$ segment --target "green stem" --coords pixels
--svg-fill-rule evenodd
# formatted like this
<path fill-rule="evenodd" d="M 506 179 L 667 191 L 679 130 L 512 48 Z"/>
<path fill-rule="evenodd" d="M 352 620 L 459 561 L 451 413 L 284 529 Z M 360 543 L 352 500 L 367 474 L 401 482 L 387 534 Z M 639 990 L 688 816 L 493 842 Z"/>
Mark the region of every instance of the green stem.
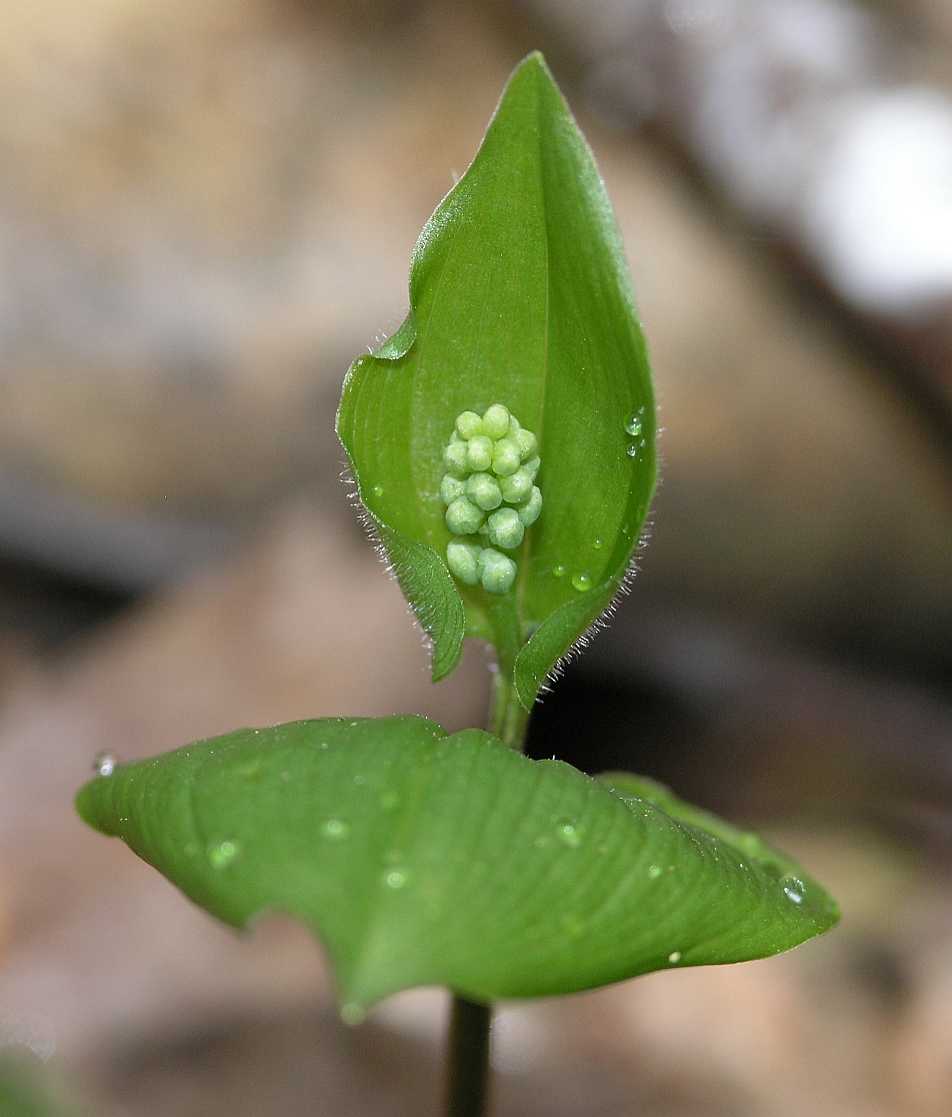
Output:
<path fill-rule="evenodd" d="M 489 615 L 497 657 L 497 664 L 494 669 L 492 694 L 488 729 L 512 749 L 522 751 L 524 747 L 529 715 L 520 702 L 516 693 L 514 678 L 514 668 L 517 655 L 524 642 L 524 636 L 519 623 L 510 607 L 501 605 L 497 608 L 490 607 Z"/>
<path fill-rule="evenodd" d="M 489 722 L 489 731 L 510 747 L 521 752 L 524 748 L 529 716 L 528 712 L 523 708 L 516 694 L 511 665 L 500 663 L 493 676 L 493 682 Z"/>
<path fill-rule="evenodd" d="M 484 1117 L 488 1111 L 491 1006 L 478 1004 L 454 995 L 452 999 L 448 1057 L 448 1083 L 446 1117 Z M 516 694 L 510 657 L 500 655 L 500 662 L 494 674 L 489 726 L 490 731 L 512 748 L 521 751 L 524 747 L 529 715 L 521 705 Z"/>
<path fill-rule="evenodd" d="M 447 1094 L 446 1117 L 485 1117 L 488 1099 L 491 1007 L 487 1005 L 481 1005 L 454 995 L 452 1000 L 449 1034 L 449 1077 Z"/>

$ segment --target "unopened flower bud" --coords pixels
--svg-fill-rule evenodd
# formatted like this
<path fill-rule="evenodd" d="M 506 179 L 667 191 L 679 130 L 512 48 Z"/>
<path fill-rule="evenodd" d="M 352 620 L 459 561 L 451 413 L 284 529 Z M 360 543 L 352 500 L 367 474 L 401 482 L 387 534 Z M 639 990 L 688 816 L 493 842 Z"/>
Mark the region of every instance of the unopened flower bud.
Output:
<path fill-rule="evenodd" d="M 465 484 L 466 496 L 481 509 L 488 511 L 498 508 L 503 500 L 503 493 L 497 480 L 489 473 L 483 472 L 472 474 Z"/>
<path fill-rule="evenodd" d="M 515 549 L 522 543 L 525 527 L 517 512 L 511 508 L 500 508 L 489 516 L 487 523 L 489 530 L 489 539 L 494 545 L 507 550 Z"/>
<path fill-rule="evenodd" d="M 447 509 L 445 519 L 446 524 L 451 533 L 458 535 L 468 535 L 477 532 L 483 521 L 484 513 L 474 504 L 464 496 L 453 501 Z"/>
<path fill-rule="evenodd" d="M 519 468 L 521 461 L 519 450 L 514 440 L 507 437 L 496 441 L 492 456 L 492 470 L 498 476 L 503 477 L 511 475 Z"/>
<path fill-rule="evenodd" d="M 480 574 L 483 587 L 487 592 L 494 594 L 504 594 L 511 589 L 515 581 L 517 569 L 516 564 L 513 560 L 497 551 L 487 547 L 482 551 L 479 561 Z"/>

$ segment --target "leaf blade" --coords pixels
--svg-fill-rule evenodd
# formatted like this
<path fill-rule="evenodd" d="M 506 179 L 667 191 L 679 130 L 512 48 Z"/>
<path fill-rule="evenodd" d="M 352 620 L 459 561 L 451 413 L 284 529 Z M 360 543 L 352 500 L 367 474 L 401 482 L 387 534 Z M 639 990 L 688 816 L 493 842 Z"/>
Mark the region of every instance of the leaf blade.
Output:
<path fill-rule="evenodd" d="M 372 355 L 358 359 L 347 374 L 338 417 L 338 432 L 369 510 L 393 535 L 430 550 L 442 566 L 449 536 L 438 496 L 443 448 L 458 413 L 503 401 L 541 440 L 543 513 L 517 554 L 520 578 L 505 602 L 512 615 L 500 628 L 529 642 L 555 612 L 581 617 L 575 627 L 549 626 L 538 640 L 547 644 L 545 674 L 596 619 L 591 609 L 565 609 L 587 586 L 620 585 L 637 544 L 656 482 L 654 401 L 645 343 L 634 309 L 630 280 L 611 206 L 590 151 L 540 55 L 534 53 L 515 69 L 473 163 L 428 221 L 414 250 L 410 282 L 410 311 L 401 329 Z M 450 581 L 466 617 L 465 632 L 495 641 L 507 671 L 513 670 L 510 640 L 497 631 L 501 611 L 481 589 L 466 589 Z M 415 581 L 407 597 L 420 617 L 459 615 L 430 593 L 433 578 Z M 458 632 L 430 624 L 435 650 L 456 646 Z M 518 688 L 522 702 L 531 706 L 530 686 L 541 682 L 537 672 L 523 672 Z M 638 415 L 641 428 L 635 441 L 625 430 L 626 418 Z M 537 668 L 542 659 L 538 649 L 529 656 Z"/>
<path fill-rule="evenodd" d="M 80 792 L 77 807 L 88 824 L 120 838 L 209 912 L 233 926 L 247 926 L 263 911 L 282 911 L 302 920 L 327 947 L 344 1003 L 361 1008 L 411 985 L 442 984 L 477 1000 L 557 994 L 589 988 L 673 965 L 710 964 L 759 957 L 791 947 L 832 925 L 837 915 L 821 887 L 799 872 L 802 897 L 795 903 L 782 891 L 781 877 L 715 834 L 682 821 L 645 799 L 626 798 L 560 762 L 533 762 L 478 730 L 449 735 L 421 717 L 367 720 L 328 719 L 231 734 L 134 765 L 93 781 Z"/>

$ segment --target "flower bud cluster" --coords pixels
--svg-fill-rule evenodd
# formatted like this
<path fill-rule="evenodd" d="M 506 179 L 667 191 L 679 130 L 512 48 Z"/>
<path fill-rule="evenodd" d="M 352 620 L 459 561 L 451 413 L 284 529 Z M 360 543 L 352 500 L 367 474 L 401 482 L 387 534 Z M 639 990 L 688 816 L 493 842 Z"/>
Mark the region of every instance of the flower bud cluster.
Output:
<path fill-rule="evenodd" d="M 535 434 L 523 428 L 505 406 L 497 403 L 489 407 L 482 416 L 466 410 L 455 419 L 455 428 L 443 455 L 445 470 L 439 495 L 446 506 L 446 525 L 455 538 L 447 546 L 447 564 L 454 577 L 467 586 L 481 585 L 488 593 L 505 594 L 513 585 L 517 571 L 516 561 L 501 552 L 516 550 L 523 541 L 525 530 L 538 520 L 542 506 L 542 494 L 535 482 L 541 464 Z"/>

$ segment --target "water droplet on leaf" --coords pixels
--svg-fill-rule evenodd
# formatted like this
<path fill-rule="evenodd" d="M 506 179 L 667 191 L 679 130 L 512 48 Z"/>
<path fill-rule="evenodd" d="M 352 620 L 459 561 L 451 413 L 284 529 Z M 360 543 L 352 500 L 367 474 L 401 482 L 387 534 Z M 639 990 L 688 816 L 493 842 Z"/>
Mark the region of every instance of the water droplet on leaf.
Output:
<path fill-rule="evenodd" d="M 593 546 L 597 551 L 603 548 L 604 542 L 601 537 L 596 537 L 593 542 Z"/>
<path fill-rule="evenodd" d="M 661 865 L 653 864 L 648 867 L 647 874 L 650 880 L 657 880 L 662 874 L 663 871 Z"/>
<path fill-rule="evenodd" d="M 628 444 L 626 451 L 628 458 L 637 458 L 639 450 L 638 446 L 635 444 Z"/>
<path fill-rule="evenodd" d="M 553 575 L 557 578 L 563 578 L 567 572 L 566 566 L 562 564 L 557 564 L 552 571 Z"/>
<path fill-rule="evenodd" d="M 562 820 L 557 824 L 556 833 L 560 841 L 565 845 L 571 848 L 576 848 L 581 845 L 582 839 L 580 834 L 575 824 L 568 820 Z"/>
<path fill-rule="evenodd" d="M 211 865 L 214 869 L 224 869 L 234 861 L 239 852 L 239 844 L 232 840 L 224 840 L 219 842 L 211 844 L 208 849 L 208 858 Z"/>
<path fill-rule="evenodd" d="M 94 758 L 93 765 L 93 770 L 98 777 L 108 777 L 113 775 L 118 762 L 116 756 L 109 752 L 98 752 Z"/>
<path fill-rule="evenodd" d="M 625 431 L 630 435 L 637 438 L 642 434 L 643 424 L 640 415 L 636 413 L 629 418 L 625 424 Z"/>
<path fill-rule="evenodd" d="M 668 961 L 672 964 L 676 964 L 680 961 L 682 957 L 682 953 L 679 951 L 672 951 L 668 956 Z"/>
<path fill-rule="evenodd" d="M 592 580 L 590 575 L 586 572 L 579 572 L 572 576 L 572 584 L 575 589 L 580 592 L 585 592 L 591 588 Z"/>
<path fill-rule="evenodd" d="M 383 879 L 385 886 L 392 890 L 399 890 L 405 887 L 408 882 L 408 874 L 404 869 L 394 868 L 389 870 L 384 874 Z"/>
<path fill-rule="evenodd" d="M 798 905 L 803 903 L 806 892 L 806 888 L 803 882 L 796 877 L 792 876 L 784 877 L 781 883 L 784 894 L 790 901 Z"/>
<path fill-rule="evenodd" d="M 322 835 L 329 840 L 336 841 L 340 841 L 345 839 L 349 836 L 350 830 L 350 826 L 346 821 L 336 818 L 330 818 L 325 821 L 321 828 Z"/>

